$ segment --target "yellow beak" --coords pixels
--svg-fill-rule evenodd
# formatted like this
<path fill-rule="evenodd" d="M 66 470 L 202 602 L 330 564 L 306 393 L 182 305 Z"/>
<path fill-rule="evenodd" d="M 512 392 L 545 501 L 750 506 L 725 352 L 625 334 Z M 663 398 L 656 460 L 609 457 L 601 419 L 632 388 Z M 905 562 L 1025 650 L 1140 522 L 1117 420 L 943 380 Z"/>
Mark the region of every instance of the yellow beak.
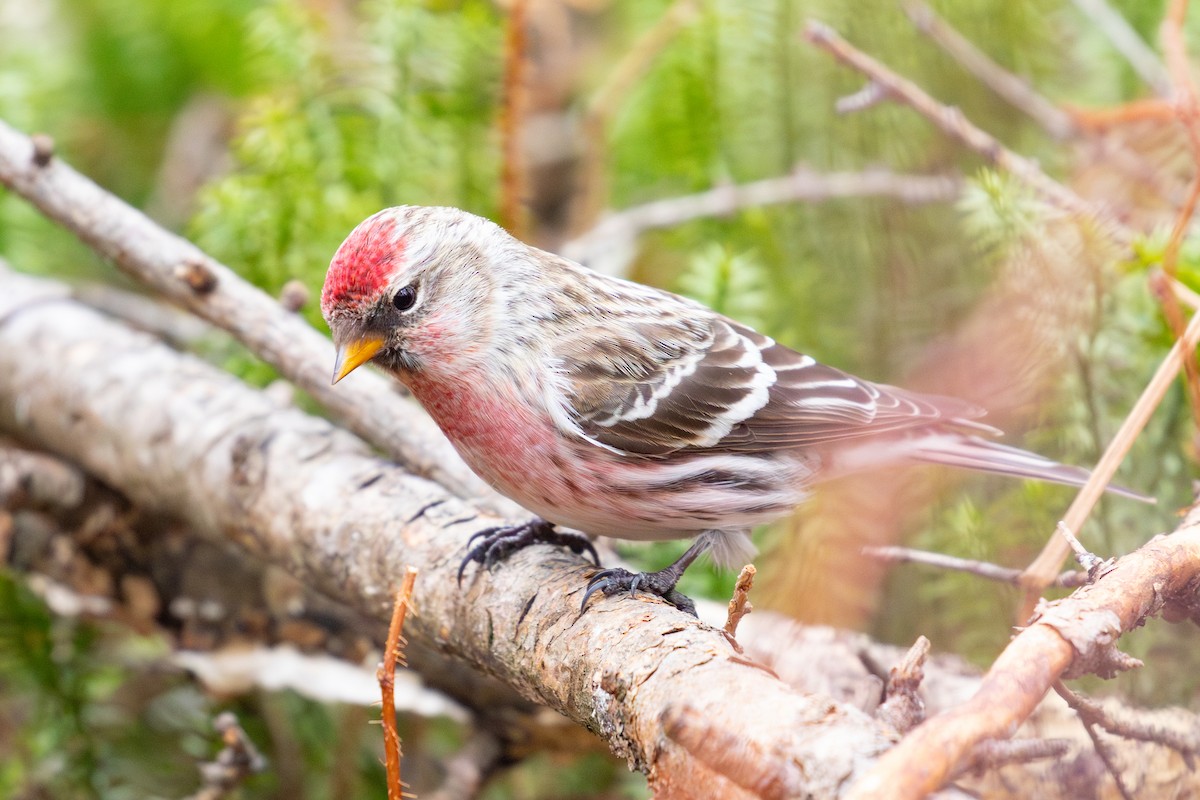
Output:
<path fill-rule="evenodd" d="M 351 372 L 371 359 L 385 344 L 384 339 L 372 336 L 364 336 L 363 338 L 341 345 L 338 349 L 334 367 L 332 383 L 335 384 Z"/>

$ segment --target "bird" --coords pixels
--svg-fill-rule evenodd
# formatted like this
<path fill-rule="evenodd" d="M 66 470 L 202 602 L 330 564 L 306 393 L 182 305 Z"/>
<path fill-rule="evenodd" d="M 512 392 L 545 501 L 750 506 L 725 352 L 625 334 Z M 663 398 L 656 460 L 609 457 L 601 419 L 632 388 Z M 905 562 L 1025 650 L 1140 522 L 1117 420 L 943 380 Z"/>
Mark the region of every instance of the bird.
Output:
<path fill-rule="evenodd" d="M 826 365 L 689 298 L 605 274 L 521 242 L 490 220 L 450 207 L 399 206 L 380 211 L 359 224 L 334 253 L 323 287 L 320 306 L 337 348 L 333 383 L 371 361 L 406 385 L 476 475 L 535 515 L 525 522 L 481 530 L 471 538 L 457 577 L 473 562 L 489 569 L 517 549 L 539 542 L 558 544 L 599 559 L 589 537 L 606 536 L 630 540 L 694 539 L 680 559 L 658 571 L 599 570 L 588 581 L 580 613 L 594 594 L 650 593 L 693 615 L 694 602 L 675 588 L 682 573 L 705 551 L 719 564 L 733 564 L 753 553 L 750 529 L 790 514 L 821 481 L 864 470 L 904 463 L 931 463 L 1080 486 L 1089 472 L 995 441 L 1000 432 L 978 420 L 985 411 L 962 399 L 918 393 L 862 379 Z"/>

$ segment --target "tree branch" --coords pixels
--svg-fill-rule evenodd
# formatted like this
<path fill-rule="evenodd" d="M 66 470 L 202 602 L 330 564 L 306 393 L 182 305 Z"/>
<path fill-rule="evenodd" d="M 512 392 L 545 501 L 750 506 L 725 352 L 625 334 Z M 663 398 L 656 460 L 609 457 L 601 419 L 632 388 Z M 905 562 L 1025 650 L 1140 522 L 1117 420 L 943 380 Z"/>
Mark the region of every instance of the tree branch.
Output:
<path fill-rule="evenodd" d="M 167 298 L 230 333 L 263 360 L 316 399 L 350 429 L 417 473 L 434 479 L 461 496 L 483 500 L 489 508 L 512 514 L 516 507 L 490 489 L 468 469 L 421 408 L 398 394 L 395 383 L 362 369 L 333 389 L 329 381 L 335 352 L 329 340 L 270 297 L 184 239 L 163 228 L 54 157 L 45 137 L 39 137 L 40 145 L 0 121 L 0 183 L 17 193 L 130 275 Z"/>
<path fill-rule="evenodd" d="M 420 613 L 409 621 L 410 659 L 419 670 L 422 649 L 464 661 L 601 735 L 614 751 L 646 774 L 659 797 L 832 797 L 890 743 L 884 728 L 860 712 L 824 697 L 801 695 L 736 653 L 722 633 L 665 605 L 623 598 L 607 599 L 580 616 L 577 605 L 589 568 L 582 558 L 539 546 L 516 554 L 491 572 L 471 573 L 461 588 L 454 577 L 468 534 L 498 521 L 427 481 L 372 456 L 362 442 L 324 421 L 275 404 L 216 369 L 105 319 L 40 281 L 0 272 L 0 393 L 0 428 L 34 440 L 85 467 L 147 509 L 180 517 L 200 531 L 225 538 L 286 569 L 306 583 L 383 623 L 390 615 L 390 593 L 410 563 L 423 572 L 414 601 Z M 721 728 L 721 746 L 686 735 L 696 719 Z"/>
<path fill-rule="evenodd" d="M 858 799 L 886 796 L 894 798 L 919 798 L 941 787 L 981 741 L 1010 737 L 1020 722 L 1025 720 L 1058 678 L 1093 673 L 1108 677 L 1139 663 L 1116 650 L 1115 643 L 1119 635 L 1141 625 L 1169 602 L 1183 602 L 1195 609 L 1194 583 L 1200 576 L 1200 515 L 1192 514 L 1175 534 L 1156 538 L 1138 550 L 1120 559 L 1094 583 L 1059 601 L 1047 603 L 995 661 L 972 698 L 960 706 L 927 720 L 879 760 L 869 774 L 853 786 L 847 797 Z"/>

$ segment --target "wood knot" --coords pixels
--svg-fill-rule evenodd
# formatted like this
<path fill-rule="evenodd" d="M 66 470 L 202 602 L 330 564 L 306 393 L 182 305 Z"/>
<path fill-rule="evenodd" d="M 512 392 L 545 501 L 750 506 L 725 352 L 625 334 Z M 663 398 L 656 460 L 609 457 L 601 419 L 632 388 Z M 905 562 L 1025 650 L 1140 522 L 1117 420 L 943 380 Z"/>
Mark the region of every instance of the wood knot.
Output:
<path fill-rule="evenodd" d="M 187 256 L 184 261 L 175 268 L 174 273 L 175 277 L 182 281 L 197 294 L 207 294 L 212 292 L 218 284 L 217 276 L 205 261 L 200 256 Z"/>
<path fill-rule="evenodd" d="M 44 168 L 49 165 L 54 155 L 55 149 L 55 143 L 52 137 L 43 133 L 37 133 L 30 136 L 33 147 L 32 163 L 39 168 Z"/>

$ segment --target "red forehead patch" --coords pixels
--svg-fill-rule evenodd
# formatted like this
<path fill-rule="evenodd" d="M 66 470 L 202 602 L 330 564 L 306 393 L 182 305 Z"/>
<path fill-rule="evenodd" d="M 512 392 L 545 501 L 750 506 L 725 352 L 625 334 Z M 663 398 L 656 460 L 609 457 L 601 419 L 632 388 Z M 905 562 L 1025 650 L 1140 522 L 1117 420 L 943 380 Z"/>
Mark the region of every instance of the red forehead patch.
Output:
<path fill-rule="evenodd" d="M 367 303 L 374 302 L 387 285 L 390 277 L 399 262 L 404 250 L 404 239 L 394 239 L 396 224 L 391 215 L 378 215 L 354 230 L 335 253 L 326 277 L 321 298 L 322 313 L 327 317 L 336 309 L 353 310 Z"/>

